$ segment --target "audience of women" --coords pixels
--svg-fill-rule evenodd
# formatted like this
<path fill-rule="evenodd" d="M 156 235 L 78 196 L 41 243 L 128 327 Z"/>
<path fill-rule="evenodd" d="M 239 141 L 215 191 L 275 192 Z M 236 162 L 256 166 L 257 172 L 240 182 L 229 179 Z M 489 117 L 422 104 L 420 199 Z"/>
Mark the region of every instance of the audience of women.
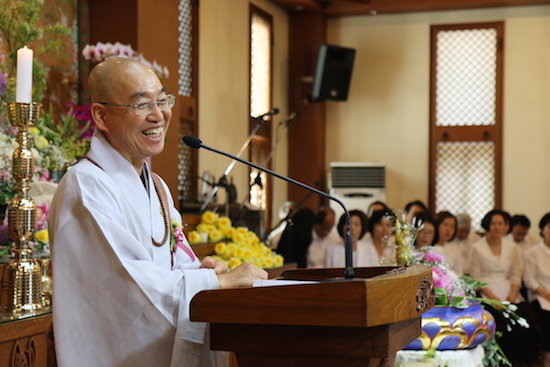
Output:
<path fill-rule="evenodd" d="M 353 267 L 377 266 L 378 258 L 376 251 L 373 246 L 361 240 L 367 231 L 367 217 L 362 211 L 356 210 L 350 210 L 350 225 L 353 250 Z M 346 217 L 344 213 L 340 218 L 338 225 L 338 232 L 342 238 L 342 241 L 328 246 L 326 254 L 325 263 L 326 267 L 333 268 L 345 267 L 345 247 Z"/>
<path fill-rule="evenodd" d="M 540 221 L 539 228 L 543 241 L 525 252 L 525 261 L 524 282 L 529 291 L 529 297 L 540 319 L 539 328 L 542 338 L 543 362 L 543 367 L 550 367 L 550 213 L 546 213 Z"/>
<path fill-rule="evenodd" d="M 438 235 L 438 240 L 433 247 L 433 252 L 435 252 L 445 256 L 453 271 L 458 275 L 462 275 L 463 273 L 462 249 L 458 244 L 451 242 L 455 237 L 457 230 L 457 221 L 454 215 L 447 211 L 437 213 L 434 219 Z"/>

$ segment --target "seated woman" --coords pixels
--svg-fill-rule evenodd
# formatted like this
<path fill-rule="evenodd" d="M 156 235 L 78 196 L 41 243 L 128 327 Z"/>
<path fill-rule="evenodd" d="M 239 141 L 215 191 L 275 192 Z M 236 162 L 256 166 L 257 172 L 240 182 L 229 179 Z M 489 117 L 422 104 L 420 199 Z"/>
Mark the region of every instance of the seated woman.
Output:
<path fill-rule="evenodd" d="M 350 219 L 351 233 L 353 248 L 353 267 L 360 267 L 373 266 L 377 265 L 377 258 L 376 251 L 373 246 L 361 240 L 367 231 L 367 217 L 361 210 L 352 210 L 350 213 Z M 346 217 L 344 213 L 340 218 L 337 228 L 339 233 L 343 240 L 337 243 L 328 246 L 325 262 L 326 267 L 331 268 L 338 268 L 345 267 L 345 245 Z"/>
<path fill-rule="evenodd" d="M 541 219 L 539 225 L 540 233 L 543 238 L 542 242 L 528 249 L 525 253 L 525 271 L 523 280 L 529 291 L 529 298 L 533 303 L 533 307 L 540 318 L 540 330 L 542 338 L 543 360 L 543 367 L 550 367 L 550 213 L 546 213 Z"/>
<path fill-rule="evenodd" d="M 452 241 L 456 235 L 457 229 L 457 221 L 454 215 L 447 211 L 437 213 L 434 219 L 438 236 L 438 241 L 434 243 L 433 252 L 443 255 L 451 266 L 452 270 L 458 275 L 463 275 L 463 269 L 462 250 L 460 246 Z"/>
<path fill-rule="evenodd" d="M 524 268 L 524 263 L 521 248 L 511 241 L 504 237 L 508 227 L 508 216 L 502 210 L 493 210 L 486 214 L 481 223 L 482 228 L 486 231 L 486 236 L 473 245 L 471 253 L 470 274 L 472 278 L 487 283 L 487 287 L 481 288 L 482 295 L 487 298 L 518 304 L 517 314 L 525 317 L 520 292 Z M 517 325 L 509 325 L 507 320 L 498 312 L 486 306 L 496 319 L 497 331 L 504 333 L 499 340 L 499 344 L 513 366 L 524 366 L 529 364 L 536 355 L 537 343 L 533 341 L 533 335 L 531 329 L 526 329 Z"/>
<path fill-rule="evenodd" d="M 371 244 L 376 249 L 378 261 L 378 265 L 394 265 L 396 260 L 396 256 L 395 241 L 392 235 L 393 225 L 392 216 L 393 218 L 393 213 L 385 210 L 377 210 L 379 211 L 374 211 L 368 222 L 368 230 L 370 234 L 369 238 L 365 238 L 365 242 Z"/>
<path fill-rule="evenodd" d="M 436 230 L 436 225 L 435 221 L 428 212 L 423 212 L 418 214 L 414 218 L 412 222 L 421 223 L 421 228 L 418 232 L 414 243 L 416 250 L 427 251 L 432 251 L 432 246 L 438 242 L 438 234 Z"/>

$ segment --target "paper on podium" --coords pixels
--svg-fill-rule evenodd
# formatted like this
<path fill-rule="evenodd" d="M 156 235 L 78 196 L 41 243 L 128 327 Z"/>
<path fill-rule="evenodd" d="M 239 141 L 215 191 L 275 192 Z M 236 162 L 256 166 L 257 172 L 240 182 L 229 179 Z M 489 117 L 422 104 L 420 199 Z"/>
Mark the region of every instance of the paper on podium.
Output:
<path fill-rule="evenodd" d="M 266 279 L 267 280 L 259 279 L 255 279 L 253 282 L 253 287 L 258 287 L 279 286 L 293 285 L 300 284 L 302 285 L 307 284 L 316 284 L 320 282 L 316 281 L 308 281 L 292 280 L 288 280 Z"/>

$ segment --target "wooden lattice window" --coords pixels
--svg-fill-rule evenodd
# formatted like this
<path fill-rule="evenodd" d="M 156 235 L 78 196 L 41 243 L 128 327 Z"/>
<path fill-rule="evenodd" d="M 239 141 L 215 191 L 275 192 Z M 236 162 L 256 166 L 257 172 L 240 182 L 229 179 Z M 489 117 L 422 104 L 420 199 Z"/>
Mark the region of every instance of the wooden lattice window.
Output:
<path fill-rule="evenodd" d="M 504 26 L 502 22 L 477 24 L 435 26 L 431 27 L 431 73 L 430 126 L 431 130 L 430 147 L 430 205 L 434 212 L 446 210 L 456 214 L 462 212 L 468 213 L 472 218 L 473 228 L 478 229 L 483 215 L 493 208 L 501 206 L 502 126 L 502 47 Z"/>

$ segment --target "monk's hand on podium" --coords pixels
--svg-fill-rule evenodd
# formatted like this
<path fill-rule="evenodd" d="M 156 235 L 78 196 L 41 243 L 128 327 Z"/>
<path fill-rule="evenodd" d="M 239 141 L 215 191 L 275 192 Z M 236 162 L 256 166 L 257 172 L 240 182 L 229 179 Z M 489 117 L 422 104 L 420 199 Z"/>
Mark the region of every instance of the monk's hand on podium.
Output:
<path fill-rule="evenodd" d="M 219 282 L 220 289 L 228 288 L 243 287 L 250 287 L 255 279 L 267 279 L 268 275 L 266 271 L 259 267 L 248 262 L 244 262 L 239 266 L 229 272 L 222 274 L 217 274 Z"/>
<path fill-rule="evenodd" d="M 216 274 L 223 274 L 228 272 L 229 270 L 226 264 L 222 261 L 216 259 L 210 256 L 206 256 L 202 261 L 201 264 L 201 268 L 207 268 L 212 269 L 214 270 Z"/>

